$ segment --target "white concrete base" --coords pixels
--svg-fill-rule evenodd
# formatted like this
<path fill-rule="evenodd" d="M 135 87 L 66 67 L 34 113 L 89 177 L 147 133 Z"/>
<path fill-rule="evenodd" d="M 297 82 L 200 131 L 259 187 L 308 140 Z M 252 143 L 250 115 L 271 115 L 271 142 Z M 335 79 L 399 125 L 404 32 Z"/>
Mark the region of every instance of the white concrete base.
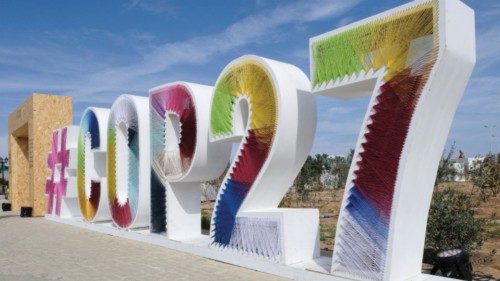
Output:
<path fill-rule="evenodd" d="M 239 212 L 237 217 L 242 218 L 269 219 L 278 221 L 278 229 L 279 245 L 276 246 L 282 251 L 278 259 L 279 263 L 286 265 L 290 265 L 300 263 L 304 261 L 312 260 L 320 257 L 319 234 L 319 213 L 318 209 L 293 208 L 277 208 L 273 209 L 266 209 L 255 211 L 247 211 Z M 259 228 L 254 225 L 250 229 Z M 270 240 L 266 243 L 272 243 Z"/>
<path fill-rule="evenodd" d="M 69 148 L 70 156 L 69 165 L 66 171 L 67 175 L 66 180 L 67 178 L 66 194 L 62 197 L 61 202 L 60 217 L 68 218 L 77 217 L 81 216 L 78 197 L 77 182 L 76 172 L 77 152 L 77 148 Z M 73 135 L 68 134 L 68 138 L 70 137 L 72 138 L 70 143 L 74 141 L 73 138 L 76 138 L 75 128 L 72 130 L 67 133 L 72 132 Z M 56 202 L 57 196 L 58 195 L 54 194 L 54 203 L 52 213 L 55 217 Z M 79 128 L 75 126 L 71 126 L 76 127 L 77 130 Z"/>
<path fill-rule="evenodd" d="M 221 251 L 214 247 L 209 246 L 210 241 L 209 237 L 205 235 L 181 242 L 168 239 L 164 236 L 156 234 L 151 234 L 148 229 L 134 230 L 124 230 L 113 227 L 111 223 L 88 223 L 83 221 L 82 218 L 62 218 L 51 216 L 46 216 L 45 218 L 52 221 L 87 229 L 105 234 L 111 235 L 137 241 L 160 246 L 171 249 L 192 254 L 203 257 L 250 269 L 296 280 L 341 281 L 351 281 L 353 280 L 329 274 L 331 263 L 331 257 L 320 257 L 316 259 L 305 262 L 288 265 L 283 265 L 253 256 L 242 255 L 234 252 L 226 251 Z M 446 278 L 424 274 L 421 274 L 408 280 L 417 281 L 437 281 L 454 280 Z"/>
<path fill-rule="evenodd" d="M 81 216 L 79 205 L 79 202 L 77 197 L 67 197 L 62 199 L 61 204 L 60 217 L 64 218 L 68 218 L 79 217 Z M 52 212 L 55 213 L 55 211 Z"/>
<path fill-rule="evenodd" d="M 188 240 L 201 235 L 201 211 L 201 203 L 199 199 L 201 195 L 200 183 L 194 182 L 171 182 L 166 185 L 167 211 L 167 230 L 166 237 L 173 240 Z"/>

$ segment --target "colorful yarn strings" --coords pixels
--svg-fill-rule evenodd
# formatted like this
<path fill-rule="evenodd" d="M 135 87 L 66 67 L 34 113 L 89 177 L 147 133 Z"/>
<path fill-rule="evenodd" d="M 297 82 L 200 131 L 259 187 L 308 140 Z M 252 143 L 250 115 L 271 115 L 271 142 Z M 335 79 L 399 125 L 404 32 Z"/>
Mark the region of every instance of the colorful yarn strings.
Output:
<path fill-rule="evenodd" d="M 150 231 L 153 233 L 165 233 L 167 230 L 167 194 L 165 184 L 160 180 L 152 168 L 151 171 L 151 199 L 150 204 L 151 212 Z"/>
<path fill-rule="evenodd" d="M 406 68 L 412 42 L 416 39 L 434 34 L 437 30 L 436 1 L 428 2 L 351 29 L 317 41 L 312 46 L 312 54 L 314 62 L 314 70 L 312 74 L 312 81 L 313 87 L 338 79 L 360 74 L 362 71 L 367 72 L 372 69 L 376 70 L 386 66 L 387 71 L 384 77 L 387 81 Z M 437 47 L 438 37 L 433 35 L 433 45 Z"/>
<path fill-rule="evenodd" d="M 249 106 L 249 121 L 241 148 L 237 155 L 223 184 L 214 212 L 212 237 L 215 244 L 226 246 L 230 245 L 231 239 L 235 225 L 236 216 L 241 205 L 256 179 L 269 154 L 276 130 L 277 118 L 277 96 L 271 77 L 264 67 L 253 61 L 245 61 L 234 65 L 227 70 L 219 80 L 215 88 L 215 92 L 212 102 L 212 107 L 210 123 L 211 137 L 218 138 L 233 135 L 233 116 L 236 103 L 241 98 L 247 98 Z"/>
<path fill-rule="evenodd" d="M 45 188 L 45 192 L 48 196 L 48 204 L 47 213 L 52 214 L 54 207 L 54 196 L 56 197 L 55 208 L 55 214 L 59 216 L 60 215 L 62 199 L 66 196 L 67 186 L 66 169 L 69 164 L 69 150 L 66 149 L 67 130 L 66 126 L 60 130 L 61 136 L 61 146 L 59 149 L 58 141 L 59 135 L 59 131 L 54 131 L 52 135 L 52 148 L 47 160 L 47 164 L 51 171 L 51 177 L 46 180 Z M 59 172 L 59 181 L 55 181 L 55 174 Z M 57 164 L 60 164 L 60 171 L 55 168 Z"/>
<path fill-rule="evenodd" d="M 162 177 L 171 177 L 179 176 L 186 172 L 191 164 L 195 148 L 196 140 L 196 115 L 195 108 L 188 89 L 182 85 L 175 85 L 152 92 L 150 100 L 151 106 L 151 117 L 155 128 L 151 130 L 154 134 L 152 141 L 152 146 L 154 158 L 153 163 L 156 172 Z M 167 123 L 167 118 L 170 119 L 169 115 L 175 115 L 179 121 L 179 141 L 176 139 L 167 140 L 165 134 Z M 176 144 L 168 147 L 167 142 Z"/>
<path fill-rule="evenodd" d="M 166 182 L 171 178 L 178 178 L 188 171 L 194 154 L 197 136 L 196 131 L 196 113 L 193 101 L 188 88 L 183 85 L 178 84 L 172 85 L 153 91 L 150 95 L 151 139 L 152 166 L 151 173 L 151 231 L 157 233 L 165 232 L 167 230 L 166 211 Z M 169 115 L 175 115 L 179 122 L 179 140 L 175 139 L 167 139 L 166 130 L 174 130 L 171 124 L 166 124 L 171 121 Z M 168 134 L 171 137 L 176 134 Z M 173 145 L 167 145 L 167 142 Z"/>
<path fill-rule="evenodd" d="M 399 166 L 399 162 L 412 117 L 423 89 L 437 57 L 438 44 L 437 27 L 437 1 L 431 1 L 317 41 L 312 45 L 314 64 L 313 87 L 320 88 L 327 84 L 354 75 L 360 75 L 385 67 L 384 83 L 379 89 L 367 127 L 357 165 L 347 200 L 344 204 L 343 216 L 339 223 L 339 230 L 335 246 L 336 253 L 333 258 L 333 270 L 372 280 L 383 280 L 384 274 L 394 192 Z M 422 41 L 429 40 L 431 44 L 417 44 L 416 40 Z"/>
<path fill-rule="evenodd" d="M 52 136 L 51 152 L 49 154 L 47 160 L 47 165 L 51 172 L 50 178 L 46 180 L 45 187 L 45 192 L 48 196 L 47 213 L 51 215 L 53 211 L 55 186 L 54 178 L 56 173 L 55 166 L 58 161 L 58 131 L 53 131 Z"/>
<path fill-rule="evenodd" d="M 131 225 L 137 212 L 138 200 L 138 184 L 139 140 L 137 112 L 132 101 L 128 99 L 124 99 L 112 107 L 108 128 L 108 150 L 107 148 L 108 158 L 107 162 L 108 170 L 108 199 L 112 217 L 114 222 L 120 227 L 125 228 Z M 117 194 L 117 153 L 124 153 L 124 150 L 128 152 L 128 171 L 126 172 L 127 198 L 125 203 L 119 202 Z M 126 128 L 126 135 L 127 143 L 126 147 L 120 147 L 117 144 L 117 136 L 119 128 L 123 124 Z"/>
<path fill-rule="evenodd" d="M 86 182 L 85 160 L 86 158 L 86 148 L 95 149 L 100 148 L 100 140 L 99 123 L 95 114 L 93 111 L 89 110 L 85 114 L 82 119 L 80 126 L 80 130 L 78 140 L 77 182 L 78 194 L 80 208 L 83 218 L 87 221 L 92 221 L 96 215 L 99 205 L 100 199 L 101 183 L 97 181 L 92 181 Z M 91 192 L 87 192 L 88 189 Z"/>

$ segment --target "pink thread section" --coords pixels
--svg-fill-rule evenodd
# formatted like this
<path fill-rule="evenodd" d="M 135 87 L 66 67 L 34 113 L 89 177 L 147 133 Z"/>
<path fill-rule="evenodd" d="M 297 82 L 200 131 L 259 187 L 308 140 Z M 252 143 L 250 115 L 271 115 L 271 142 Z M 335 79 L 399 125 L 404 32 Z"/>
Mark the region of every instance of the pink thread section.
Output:
<path fill-rule="evenodd" d="M 60 215 L 62 198 L 66 195 L 67 185 L 67 180 L 65 176 L 65 171 L 69 163 L 69 150 L 66 149 L 67 129 L 66 127 L 61 129 L 61 145 L 60 150 L 58 141 L 59 131 L 57 130 L 53 131 L 52 136 L 52 144 L 51 151 L 48 156 L 47 161 L 48 168 L 51 170 L 51 175 L 46 181 L 45 188 L 45 192 L 48 196 L 47 211 L 48 214 L 52 214 L 54 207 L 54 196 L 56 197 L 55 204 L 55 213 L 58 217 Z M 59 181 L 55 181 L 55 174 L 59 171 Z M 60 171 L 56 169 L 57 164 L 60 164 Z"/>

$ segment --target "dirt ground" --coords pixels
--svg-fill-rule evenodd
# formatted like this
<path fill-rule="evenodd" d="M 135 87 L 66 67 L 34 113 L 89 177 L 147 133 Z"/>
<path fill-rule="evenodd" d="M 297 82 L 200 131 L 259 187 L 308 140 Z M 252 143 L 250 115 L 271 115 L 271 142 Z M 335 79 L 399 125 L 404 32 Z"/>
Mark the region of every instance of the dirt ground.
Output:
<path fill-rule="evenodd" d="M 295 192 L 288 192 L 281 204 L 282 207 L 301 208 L 318 208 L 320 212 L 320 239 L 322 252 L 329 255 L 333 248 L 335 228 L 339 212 L 344 190 L 342 189 L 327 189 L 322 191 L 316 191 L 310 192 L 308 200 L 301 201 Z M 478 253 L 472 256 L 474 272 L 479 275 L 489 275 L 500 279 L 500 237 L 500 196 L 495 197 L 491 197 L 485 202 L 481 202 L 476 211 L 478 217 L 485 218 L 490 218 L 494 217 L 492 225 L 488 228 L 489 233 L 488 238 Z M 473 200 L 479 200 L 478 192 L 470 182 L 445 183 L 439 186 L 436 190 L 449 187 L 473 194 L 472 195 Z M 209 216 L 213 208 L 213 202 L 202 203 L 202 212 Z M 497 250 L 497 253 L 491 258 L 491 250 Z M 424 269 L 429 267 L 424 265 Z"/>

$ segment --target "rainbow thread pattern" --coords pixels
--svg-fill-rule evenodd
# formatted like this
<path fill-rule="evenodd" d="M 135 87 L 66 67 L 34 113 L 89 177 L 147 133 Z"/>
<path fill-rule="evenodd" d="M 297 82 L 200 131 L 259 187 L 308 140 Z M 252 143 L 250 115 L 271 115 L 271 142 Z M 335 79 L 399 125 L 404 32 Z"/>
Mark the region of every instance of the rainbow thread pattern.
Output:
<path fill-rule="evenodd" d="M 166 219 L 166 190 L 165 181 L 172 177 L 177 178 L 186 173 L 191 165 L 195 149 L 197 136 L 196 125 L 196 114 L 195 107 L 190 92 L 186 86 L 179 84 L 173 84 L 154 91 L 150 93 L 151 145 L 152 160 L 151 171 L 151 231 L 157 233 L 165 232 L 167 230 Z M 166 133 L 167 120 L 170 115 L 175 115 L 179 121 L 179 130 L 180 134 L 179 139 L 167 140 Z M 175 142 L 175 146 L 167 146 L 167 142 Z"/>
<path fill-rule="evenodd" d="M 80 209 L 84 220 L 89 221 L 93 220 L 97 212 L 99 206 L 101 189 L 101 182 L 90 180 L 90 193 L 87 195 L 85 183 L 85 159 L 86 155 L 85 148 L 86 142 L 90 142 L 90 149 L 98 149 L 101 145 L 100 140 L 99 123 L 95 114 L 92 110 L 87 110 L 83 117 L 80 126 L 80 130 L 78 138 L 78 149 L 77 172 L 77 184 Z"/>
<path fill-rule="evenodd" d="M 53 131 L 52 136 L 52 142 L 51 151 L 48 156 L 47 161 L 48 166 L 51 171 L 50 178 L 47 179 L 45 185 L 45 192 L 48 196 L 47 213 L 52 214 L 54 207 L 54 196 L 56 197 L 55 208 L 55 213 L 58 217 L 61 212 L 61 203 L 64 196 L 66 196 L 67 186 L 66 169 L 69 164 L 70 151 L 66 148 L 67 130 L 66 126 L 60 130 Z M 55 175 L 57 171 L 59 174 L 59 181 L 55 181 Z M 58 144 L 59 132 L 61 133 L 60 148 Z M 60 164 L 60 170 L 58 171 L 57 170 L 55 165 Z"/>
<path fill-rule="evenodd" d="M 108 197 L 109 204 L 112 217 L 116 225 L 122 228 L 128 228 L 133 222 L 137 213 L 139 187 L 138 182 L 139 142 L 138 119 L 136 110 L 132 100 L 127 97 L 114 104 L 111 110 L 108 126 L 107 161 Z M 128 155 L 127 188 L 127 198 L 125 203 L 119 202 L 117 194 L 117 154 L 122 152 L 127 149 Z M 127 147 L 118 147 L 117 142 L 117 135 L 120 126 L 126 127 Z"/>
<path fill-rule="evenodd" d="M 312 54 L 314 62 L 312 77 L 314 90 L 326 88 L 354 75 L 358 77 L 368 76 L 371 71 L 385 68 L 385 73 L 371 112 L 358 159 L 352 182 L 348 184 L 348 196 L 343 205 L 343 214 L 339 221 L 337 238 L 335 244 L 332 270 L 346 275 L 381 281 L 384 277 L 392 205 L 400 159 L 412 117 L 421 94 L 437 58 L 438 47 L 437 10 L 437 1 L 430 1 L 330 36 L 326 36 L 312 43 Z"/>
<path fill-rule="evenodd" d="M 237 214 L 247 194 L 253 185 L 270 152 L 276 131 L 277 121 L 277 94 L 271 77 L 265 68 L 255 60 L 247 60 L 233 65 L 221 75 L 216 85 L 211 107 L 210 130 L 213 139 L 234 136 L 233 115 L 236 104 L 242 99 L 247 99 L 249 107 L 249 120 L 242 145 L 222 185 L 221 190 L 214 209 L 212 232 L 213 243 L 225 247 L 232 245 L 231 240 L 234 231 Z"/>

